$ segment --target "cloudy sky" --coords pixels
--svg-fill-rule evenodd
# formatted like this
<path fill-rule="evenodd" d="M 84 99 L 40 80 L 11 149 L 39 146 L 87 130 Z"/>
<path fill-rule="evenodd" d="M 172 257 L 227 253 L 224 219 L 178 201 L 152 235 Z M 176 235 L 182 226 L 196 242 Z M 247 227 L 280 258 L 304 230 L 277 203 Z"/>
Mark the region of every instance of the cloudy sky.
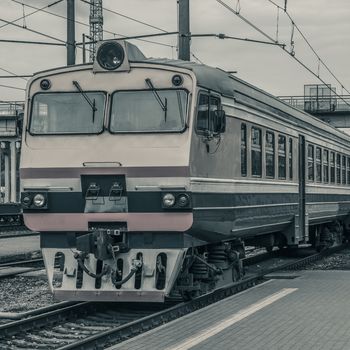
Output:
<path fill-rule="evenodd" d="M 198 58 L 206 64 L 237 72 L 239 77 L 275 95 L 302 95 L 304 84 L 321 83 L 277 46 L 211 38 L 193 38 L 191 50 Z M 288 11 L 319 55 L 345 87 L 350 91 L 350 70 L 348 66 L 350 50 L 350 2 L 346 0 L 287 0 Z M 191 0 L 191 30 L 192 34 L 211 33 L 222 33 L 236 37 L 266 40 L 263 36 L 226 9 L 215 0 Z M 64 47 L 0 43 L 0 68 L 19 74 L 30 74 L 44 69 L 66 65 L 66 51 Z M 104 7 L 153 25 L 168 31 L 177 31 L 177 0 L 103 0 Z M 22 27 L 26 27 L 65 40 L 66 36 L 66 20 L 43 12 L 38 12 L 16 22 L 19 28 L 0 21 L 0 39 L 47 41 L 52 40 L 30 32 Z M 249 20 L 273 38 L 277 36 L 277 9 L 267 0 L 223 0 L 235 9 L 240 7 L 240 14 Z M 158 30 L 131 21 L 110 12 L 104 11 L 104 29 L 117 34 L 134 35 L 156 33 Z M 0 20 L 12 21 L 36 10 L 21 3 L 40 8 L 55 2 L 53 0 L 0 0 Z M 151 39 L 163 45 L 141 41 L 134 41 L 147 56 L 176 58 L 176 36 Z M 295 44 L 294 48 L 296 56 L 317 73 L 319 67 L 317 59 L 296 31 L 293 37 Z M 286 45 L 286 49 L 290 50 L 292 24 L 281 10 L 279 14 L 278 40 Z M 80 0 L 76 0 L 76 20 L 87 24 L 89 20 L 89 5 Z M 23 99 L 25 92 L 0 86 L 0 100 Z M 342 88 L 321 64 L 320 75 L 326 82 L 335 86 L 340 94 Z M 24 88 L 26 83 L 24 79 L 10 79 L 0 78 L 0 85 L 8 85 Z M 66 16 L 66 0 L 46 10 L 62 16 Z M 76 24 L 76 40 L 80 42 L 83 33 L 88 34 L 88 26 Z M 77 49 L 77 63 L 82 62 L 82 51 Z M 284 0 L 275 0 L 279 5 L 284 6 Z M 111 38 L 114 34 L 104 33 L 105 38 Z M 0 71 L 0 75 L 7 75 L 5 71 Z"/>

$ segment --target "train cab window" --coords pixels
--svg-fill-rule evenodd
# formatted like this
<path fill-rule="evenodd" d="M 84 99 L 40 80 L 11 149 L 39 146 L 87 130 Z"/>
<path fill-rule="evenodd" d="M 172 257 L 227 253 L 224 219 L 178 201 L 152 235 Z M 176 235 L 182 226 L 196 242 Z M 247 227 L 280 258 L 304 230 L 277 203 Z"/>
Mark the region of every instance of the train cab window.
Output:
<path fill-rule="evenodd" d="M 341 168 L 342 176 L 342 184 L 346 184 L 346 158 L 343 154 L 342 156 L 342 162 L 341 160 L 342 165 Z"/>
<path fill-rule="evenodd" d="M 198 105 L 197 123 L 196 125 L 197 131 L 202 132 L 217 132 L 217 128 L 215 124 L 216 117 L 215 113 L 220 107 L 220 99 L 216 97 L 204 94 L 200 94 Z"/>
<path fill-rule="evenodd" d="M 281 179 L 286 179 L 286 137 L 282 135 L 278 135 L 278 178 Z"/>
<path fill-rule="evenodd" d="M 289 138 L 289 150 L 288 154 L 289 164 L 289 179 L 292 180 L 293 178 L 293 139 L 291 138 Z"/>
<path fill-rule="evenodd" d="M 83 93 L 77 92 L 38 93 L 34 95 L 32 104 L 30 124 L 29 128 L 32 135 L 56 135 L 79 134 L 97 134 L 103 131 L 104 112 L 105 106 L 106 94 L 102 92 L 93 92 L 87 91 Z M 87 101 L 87 100 L 94 102 L 94 110 Z"/>
<path fill-rule="evenodd" d="M 350 157 L 347 157 L 347 183 L 349 186 L 350 182 Z"/>
<path fill-rule="evenodd" d="M 323 152 L 323 179 L 324 183 L 328 183 L 329 181 L 329 151 L 324 149 Z"/>
<path fill-rule="evenodd" d="M 265 153 L 266 159 L 266 177 L 270 178 L 274 178 L 275 176 L 275 136 L 273 132 L 266 131 L 265 144 L 265 149 L 266 155 Z"/>
<path fill-rule="evenodd" d="M 322 182 L 322 154 L 321 149 L 320 147 L 316 147 L 316 182 L 318 182 L 318 183 Z"/>
<path fill-rule="evenodd" d="M 330 181 L 331 183 L 335 183 L 335 154 L 336 153 L 332 152 L 330 154 Z"/>
<path fill-rule="evenodd" d="M 261 129 L 252 126 L 251 131 L 251 153 L 252 175 L 254 176 L 261 177 L 262 173 L 262 133 Z"/>
<path fill-rule="evenodd" d="M 336 180 L 337 184 L 340 184 L 341 182 L 341 156 L 342 155 L 338 154 L 336 156 Z"/>
<path fill-rule="evenodd" d="M 241 124 L 241 175 L 245 177 L 246 175 L 247 177 L 247 129 L 246 124 Z"/>
<path fill-rule="evenodd" d="M 310 181 L 314 181 L 314 146 L 309 144 L 308 147 L 308 180 Z"/>

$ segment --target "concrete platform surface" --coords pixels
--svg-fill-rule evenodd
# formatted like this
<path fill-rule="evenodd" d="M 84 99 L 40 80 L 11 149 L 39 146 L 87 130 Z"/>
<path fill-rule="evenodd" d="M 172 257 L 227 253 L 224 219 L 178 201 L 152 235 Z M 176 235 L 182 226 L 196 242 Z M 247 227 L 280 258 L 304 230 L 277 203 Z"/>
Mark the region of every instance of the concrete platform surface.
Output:
<path fill-rule="evenodd" d="M 0 257 L 12 255 L 16 255 L 36 251 L 40 249 L 40 236 L 39 235 L 35 236 L 31 236 L 25 237 L 26 236 L 9 238 L 4 238 L 0 240 Z"/>
<path fill-rule="evenodd" d="M 109 348 L 109 350 L 159 350 L 183 350 L 187 349 L 198 350 L 293 350 L 301 349 L 326 350 L 350 349 L 350 271 L 301 271 L 295 279 L 280 279 L 272 280 L 226 299 L 122 343 Z"/>

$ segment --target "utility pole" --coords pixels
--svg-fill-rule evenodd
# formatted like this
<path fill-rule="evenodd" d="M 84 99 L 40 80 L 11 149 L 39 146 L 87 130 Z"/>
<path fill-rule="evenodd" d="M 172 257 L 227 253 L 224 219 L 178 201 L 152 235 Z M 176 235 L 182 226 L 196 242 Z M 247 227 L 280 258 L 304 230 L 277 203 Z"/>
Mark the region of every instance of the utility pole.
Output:
<path fill-rule="evenodd" d="M 95 57 L 96 51 L 96 42 L 102 40 L 103 40 L 103 9 L 102 0 L 90 0 L 90 16 L 89 20 L 90 26 L 90 37 L 89 39 L 91 40 L 90 47 L 90 62 L 93 62 Z"/>
<path fill-rule="evenodd" d="M 66 42 L 67 48 L 67 65 L 74 65 L 75 63 L 75 50 L 76 46 L 75 37 L 75 0 L 67 0 L 67 44 Z"/>
<path fill-rule="evenodd" d="M 178 0 L 178 29 L 179 27 L 178 46 L 179 50 L 178 53 L 178 58 L 186 61 L 190 61 L 190 19 L 189 0 Z"/>

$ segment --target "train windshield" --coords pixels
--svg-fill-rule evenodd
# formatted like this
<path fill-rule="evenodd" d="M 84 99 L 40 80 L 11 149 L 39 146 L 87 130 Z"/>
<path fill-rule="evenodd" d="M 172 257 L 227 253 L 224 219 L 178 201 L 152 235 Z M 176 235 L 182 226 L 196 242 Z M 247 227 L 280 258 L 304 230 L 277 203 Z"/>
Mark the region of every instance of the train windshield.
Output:
<path fill-rule="evenodd" d="M 143 91 L 129 91 L 117 92 L 113 94 L 111 112 L 110 131 L 115 133 L 124 132 L 128 133 L 137 132 L 182 132 L 185 128 L 185 123 L 187 107 L 187 93 L 183 90 L 147 90 Z"/>
<path fill-rule="evenodd" d="M 50 134 L 95 134 L 103 131 L 105 98 L 105 94 L 101 92 L 86 92 L 85 96 L 79 92 L 62 93 L 40 93 L 35 95 L 33 99 L 32 110 L 30 125 L 30 132 L 33 134 L 43 135 Z M 87 101 L 92 101 L 94 108 Z"/>

